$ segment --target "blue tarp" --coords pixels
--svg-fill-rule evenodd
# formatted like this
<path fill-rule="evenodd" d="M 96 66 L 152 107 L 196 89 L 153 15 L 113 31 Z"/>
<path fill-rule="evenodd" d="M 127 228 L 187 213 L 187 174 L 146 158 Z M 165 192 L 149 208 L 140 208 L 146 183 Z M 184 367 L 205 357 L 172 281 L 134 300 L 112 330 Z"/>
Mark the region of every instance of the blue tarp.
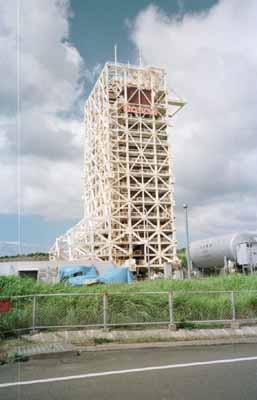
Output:
<path fill-rule="evenodd" d="M 59 271 L 59 277 L 61 282 L 64 278 L 68 278 L 66 282 L 71 285 L 83 285 L 88 283 L 93 280 L 98 283 L 110 284 L 119 283 L 131 283 L 133 280 L 133 276 L 127 267 L 122 267 L 108 266 L 102 274 L 98 275 L 95 266 L 79 266 L 77 267 L 61 267 Z M 82 274 L 78 276 L 73 276 L 78 273 Z"/>
<path fill-rule="evenodd" d="M 131 272 L 129 271 L 127 267 L 117 268 L 119 267 L 108 267 L 105 272 L 98 276 L 97 281 L 101 283 L 109 284 L 118 283 L 131 283 L 133 280 L 133 276 Z"/>
<path fill-rule="evenodd" d="M 96 279 L 97 275 L 94 277 L 86 275 L 85 276 L 81 275 L 83 276 L 78 276 L 69 278 L 66 282 L 67 285 L 75 285 L 73 286 L 89 284 L 90 281 L 96 282 Z"/>
<path fill-rule="evenodd" d="M 86 277 L 89 279 L 94 279 L 98 276 L 97 273 L 96 268 L 91 265 L 89 266 L 61 267 L 59 270 L 59 277 L 60 281 L 61 281 L 66 278 L 77 278 Z M 75 275 L 79 274 L 79 276 Z"/>

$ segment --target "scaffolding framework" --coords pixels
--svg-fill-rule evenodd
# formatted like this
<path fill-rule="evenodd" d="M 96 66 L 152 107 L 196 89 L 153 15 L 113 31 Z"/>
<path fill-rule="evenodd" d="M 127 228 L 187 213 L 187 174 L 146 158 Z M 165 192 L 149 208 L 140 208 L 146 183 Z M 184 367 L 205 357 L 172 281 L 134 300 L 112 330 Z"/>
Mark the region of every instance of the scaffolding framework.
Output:
<path fill-rule="evenodd" d="M 170 148 L 167 131 L 170 119 L 186 104 L 181 100 L 176 98 L 170 100 L 167 88 L 166 75 L 164 69 L 153 67 L 131 66 L 115 63 L 106 63 L 85 105 L 85 140 L 84 163 L 84 217 L 80 222 L 57 239 L 49 254 L 52 259 L 94 259 L 122 264 L 128 260 L 134 260 L 135 266 L 162 269 L 165 263 L 176 263 L 176 248 L 174 206 L 174 186 Z"/>

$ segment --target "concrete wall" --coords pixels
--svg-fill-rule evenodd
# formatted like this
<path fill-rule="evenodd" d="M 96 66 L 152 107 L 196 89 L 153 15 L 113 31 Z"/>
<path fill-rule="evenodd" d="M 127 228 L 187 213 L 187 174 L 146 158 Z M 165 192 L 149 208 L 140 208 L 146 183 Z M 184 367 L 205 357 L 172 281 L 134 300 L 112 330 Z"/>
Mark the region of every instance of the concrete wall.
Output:
<path fill-rule="evenodd" d="M 94 265 L 97 269 L 100 274 L 104 269 L 111 264 L 107 262 L 91 261 L 86 260 L 70 261 L 57 261 L 12 261 L 4 262 L 0 263 L 0 276 L 9 276 L 13 275 L 15 276 L 19 276 L 19 271 L 38 271 L 38 281 L 49 283 L 56 283 L 59 281 L 58 276 L 58 271 L 59 267 L 64 267 L 90 265 Z"/>

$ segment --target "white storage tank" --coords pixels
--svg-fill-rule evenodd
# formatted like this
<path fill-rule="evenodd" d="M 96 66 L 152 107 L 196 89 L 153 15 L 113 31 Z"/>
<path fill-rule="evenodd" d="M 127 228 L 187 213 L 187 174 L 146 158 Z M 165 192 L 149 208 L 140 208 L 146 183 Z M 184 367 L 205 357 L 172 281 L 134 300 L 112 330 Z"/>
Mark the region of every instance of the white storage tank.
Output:
<path fill-rule="evenodd" d="M 191 242 L 190 247 L 190 253 L 193 264 L 195 267 L 202 268 L 224 267 L 224 256 L 228 260 L 235 262 L 237 262 L 237 246 L 242 243 L 257 243 L 256 234 L 250 233 L 234 233 L 228 235 L 210 238 L 208 239 Z"/>

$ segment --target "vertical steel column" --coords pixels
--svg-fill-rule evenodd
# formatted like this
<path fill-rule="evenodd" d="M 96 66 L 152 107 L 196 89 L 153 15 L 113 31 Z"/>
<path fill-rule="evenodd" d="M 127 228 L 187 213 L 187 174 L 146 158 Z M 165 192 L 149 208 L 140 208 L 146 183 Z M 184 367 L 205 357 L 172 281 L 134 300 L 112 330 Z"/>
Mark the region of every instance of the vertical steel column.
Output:
<path fill-rule="evenodd" d="M 186 242 L 186 251 L 187 265 L 188 275 L 188 279 L 191 279 L 191 275 L 192 269 L 190 253 L 189 235 L 188 218 L 188 206 L 189 205 L 185 204 L 183 206 L 185 213 L 185 224 Z"/>

